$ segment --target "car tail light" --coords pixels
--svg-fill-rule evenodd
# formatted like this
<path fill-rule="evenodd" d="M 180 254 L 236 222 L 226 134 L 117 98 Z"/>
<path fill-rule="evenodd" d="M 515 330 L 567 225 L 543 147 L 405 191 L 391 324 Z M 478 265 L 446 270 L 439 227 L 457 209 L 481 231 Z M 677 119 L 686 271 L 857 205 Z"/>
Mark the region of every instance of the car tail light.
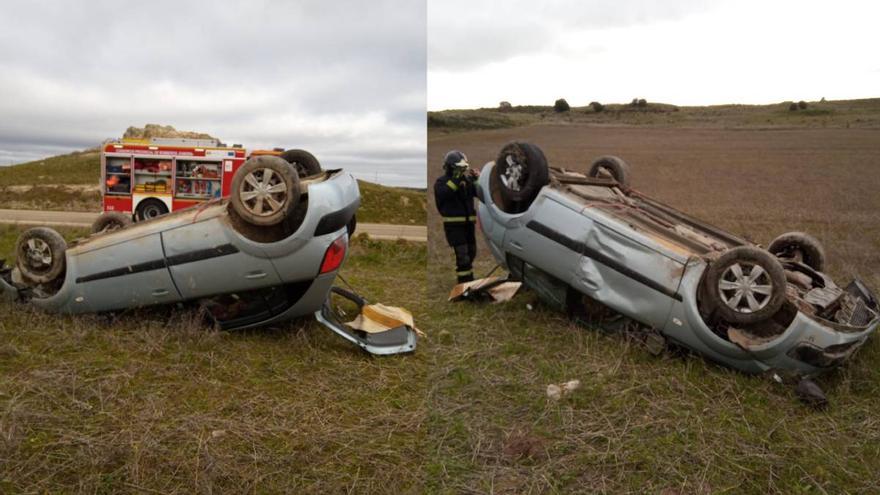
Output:
<path fill-rule="evenodd" d="M 338 238 L 328 247 L 323 260 L 319 274 L 331 272 L 338 269 L 344 260 L 346 252 L 346 244 L 345 240 L 346 234 Z"/>

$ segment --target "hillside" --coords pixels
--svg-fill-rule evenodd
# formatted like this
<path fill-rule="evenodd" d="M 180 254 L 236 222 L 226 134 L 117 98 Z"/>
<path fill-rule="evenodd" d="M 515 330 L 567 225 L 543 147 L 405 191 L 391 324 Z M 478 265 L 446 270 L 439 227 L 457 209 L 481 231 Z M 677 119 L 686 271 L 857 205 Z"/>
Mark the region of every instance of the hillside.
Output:
<path fill-rule="evenodd" d="M 100 174 L 100 153 L 96 150 L 86 150 L 7 167 L 0 167 L 0 208 L 39 209 L 82 211 L 100 211 L 101 199 L 99 190 Z M 362 196 L 362 205 L 357 216 L 360 222 L 424 225 L 426 216 L 426 196 L 424 192 L 412 189 L 388 187 L 359 180 Z"/>
<path fill-rule="evenodd" d="M 790 110 L 791 101 L 767 105 L 749 105 L 677 106 L 668 104 L 649 102 L 644 106 L 634 106 L 630 104 L 605 104 L 601 112 L 588 105 L 573 107 L 568 112 L 555 112 L 553 106 L 513 106 L 509 108 L 492 108 L 449 110 L 428 112 L 428 128 L 434 132 L 452 132 L 482 129 L 492 129 L 516 127 L 529 125 L 574 123 L 579 124 L 673 127 L 745 128 L 827 127 L 850 128 L 880 128 L 880 98 L 871 99 L 806 102 L 806 109 Z"/>

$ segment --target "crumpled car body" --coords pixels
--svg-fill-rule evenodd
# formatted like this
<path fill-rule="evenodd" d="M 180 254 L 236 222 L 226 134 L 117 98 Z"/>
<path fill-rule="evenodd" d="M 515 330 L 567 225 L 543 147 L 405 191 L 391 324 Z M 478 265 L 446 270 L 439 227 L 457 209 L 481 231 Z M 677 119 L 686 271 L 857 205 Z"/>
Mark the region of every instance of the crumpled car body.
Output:
<path fill-rule="evenodd" d="M 772 320 L 755 328 L 738 328 L 712 318 L 701 304 L 701 281 L 714 260 L 727 249 L 755 244 L 690 217 L 681 212 L 627 188 L 618 188 L 614 180 L 603 180 L 567 170 L 550 168 L 550 183 L 542 187 L 526 210 L 518 213 L 503 212 L 497 184 L 490 180 L 495 161 L 484 165 L 478 186 L 478 220 L 494 258 L 519 280 L 557 308 L 568 310 L 586 300 L 634 320 L 671 341 L 718 362 L 750 374 L 779 370 L 806 376 L 818 374 L 843 362 L 863 344 L 880 322 L 876 297 L 858 280 L 842 290 L 826 275 L 794 260 L 781 260 L 789 280 L 786 292 L 787 300 Z"/>
<path fill-rule="evenodd" d="M 262 228 L 237 220 L 226 199 L 217 200 L 110 232 L 94 235 L 67 248 L 64 277 L 52 291 L 15 283 L 13 270 L 0 271 L 0 288 L 6 300 L 24 300 L 48 312 L 73 314 L 107 312 L 154 305 L 193 301 L 201 302 L 222 329 L 241 329 L 272 324 L 314 313 L 327 328 L 374 354 L 393 354 L 415 350 L 414 332 L 396 332 L 396 338 L 378 342 L 377 337 L 358 334 L 333 318 L 327 307 L 331 288 L 347 254 L 349 239 L 348 225 L 361 203 L 357 182 L 351 174 L 335 169 L 303 182 L 303 213 L 293 222 L 271 228 Z"/>

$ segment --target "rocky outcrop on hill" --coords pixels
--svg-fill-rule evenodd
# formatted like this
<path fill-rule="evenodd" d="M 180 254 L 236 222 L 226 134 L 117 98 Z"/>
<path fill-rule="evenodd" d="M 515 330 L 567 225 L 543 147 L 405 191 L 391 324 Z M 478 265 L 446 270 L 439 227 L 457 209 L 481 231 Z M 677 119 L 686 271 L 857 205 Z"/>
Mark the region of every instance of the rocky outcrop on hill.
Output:
<path fill-rule="evenodd" d="M 140 128 L 132 126 L 125 131 L 123 138 L 128 139 L 172 138 L 199 139 L 207 140 L 210 139 L 217 139 L 208 134 L 190 131 L 178 131 L 171 125 L 164 126 L 156 124 L 146 124 L 144 128 Z"/>

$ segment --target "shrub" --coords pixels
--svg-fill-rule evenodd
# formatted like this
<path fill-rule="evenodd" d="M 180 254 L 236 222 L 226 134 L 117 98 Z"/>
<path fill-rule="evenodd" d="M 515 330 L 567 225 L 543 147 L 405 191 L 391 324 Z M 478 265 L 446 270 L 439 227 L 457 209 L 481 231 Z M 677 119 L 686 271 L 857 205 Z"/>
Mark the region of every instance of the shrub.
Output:
<path fill-rule="evenodd" d="M 561 99 L 556 100 L 554 104 L 554 111 L 559 113 L 564 112 L 566 112 L 570 110 L 570 106 L 567 102 L 566 100 L 561 98 Z"/>
<path fill-rule="evenodd" d="M 789 111 L 797 111 L 798 109 L 798 104 L 793 102 L 789 105 Z"/>
<path fill-rule="evenodd" d="M 604 105 L 599 102 L 595 101 L 594 101 L 589 104 L 589 105 L 593 110 L 594 112 L 598 113 L 603 111 L 605 107 L 604 106 Z"/>
<path fill-rule="evenodd" d="M 501 101 L 499 104 L 499 109 L 504 110 L 510 110 L 512 107 L 511 103 L 507 101 Z"/>
<path fill-rule="evenodd" d="M 634 98 L 629 105 L 634 107 L 637 106 L 638 106 L 639 100 L 638 98 Z"/>
<path fill-rule="evenodd" d="M 809 106 L 808 105 L 805 101 L 801 100 L 802 101 L 799 101 L 797 105 L 798 105 L 799 109 L 805 109 Z"/>
<path fill-rule="evenodd" d="M 647 107 L 647 101 L 644 99 L 639 99 L 637 103 L 638 107 L 643 107 L 641 108 Z"/>

